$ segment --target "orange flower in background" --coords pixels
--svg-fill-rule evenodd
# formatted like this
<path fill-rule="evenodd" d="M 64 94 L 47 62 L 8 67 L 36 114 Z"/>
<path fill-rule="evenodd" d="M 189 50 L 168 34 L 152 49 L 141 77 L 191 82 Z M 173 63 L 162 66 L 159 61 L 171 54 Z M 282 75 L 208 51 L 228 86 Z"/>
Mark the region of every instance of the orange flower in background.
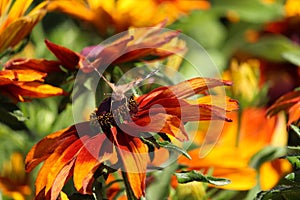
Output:
<path fill-rule="evenodd" d="M 193 10 L 208 9 L 210 6 L 209 2 L 205 0 L 198 0 L 194 1 L 186 0 L 145 0 L 141 1 L 131 0 L 84 0 L 86 1 L 76 0 L 67 1 L 59 0 L 52 0 L 49 9 L 50 11 L 55 10 L 71 15 L 84 21 L 90 22 L 92 24 L 98 29 L 99 33 L 105 35 L 113 30 L 115 32 L 119 32 L 127 30 L 130 26 L 137 27 L 153 26 L 163 20 L 167 19 L 170 24 L 181 16 L 186 14 Z"/>
<path fill-rule="evenodd" d="M 45 79 L 44 79 L 48 74 L 42 72 L 30 69 L 23 69 L 7 70 L 9 69 L 0 71 L 0 94 L 15 103 L 21 101 L 19 102 L 23 102 L 33 98 L 42 98 L 54 96 L 65 95 L 64 91 L 60 88 L 55 87 L 44 83 Z"/>
<path fill-rule="evenodd" d="M 225 125 L 221 135 L 218 141 L 208 154 L 204 157 L 200 157 L 200 150 L 205 150 L 205 148 L 211 148 L 211 146 L 201 146 L 202 149 L 198 148 L 188 152 L 191 156 L 193 160 L 189 160 L 183 157 L 179 159 L 179 163 L 188 166 L 189 169 L 206 170 L 212 169 L 213 171 L 212 175 L 216 177 L 228 178 L 232 183 L 221 187 L 222 189 L 239 190 L 248 190 L 253 188 L 257 183 L 257 173 L 249 164 L 252 157 L 259 151 L 268 146 L 285 146 L 287 142 L 287 134 L 285 124 L 285 119 L 281 117 L 276 117 L 269 119 L 265 117 L 266 109 L 260 108 L 248 108 L 242 111 L 241 118 L 238 118 L 238 113 L 232 113 L 228 115 L 233 119 L 233 122 Z M 277 159 L 270 162 L 266 162 L 259 168 L 259 185 L 264 190 L 271 189 L 279 180 L 282 176 L 291 170 L 291 165 L 287 160 L 281 159 Z M 199 139 L 197 144 L 201 145 L 201 139 Z M 199 132 L 197 135 L 201 135 Z"/>
<path fill-rule="evenodd" d="M 231 121 L 224 115 L 228 111 L 236 110 L 238 106 L 236 101 L 226 98 L 226 108 L 213 105 L 212 106 L 205 93 L 207 89 L 230 84 L 229 82 L 213 79 L 200 78 L 196 78 L 168 87 L 160 87 L 150 92 L 139 97 L 132 97 L 126 101 L 111 102 L 111 98 L 106 99 L 91 116 L 91 120 L 87 122 L 83 122 L 49 135 L 43 139 L 32 148 L 28 154 L 26 160 L 26 170 L 30 171 L 41 162 L 45 161 L 40 171 L 36 180 L 36 199 L 56 199 L 67 180 L 73 176 L 74 187 L 81 193 L 86 194 L 91 194 L 92 190 L 91 186 L 94 181 L 94 173 L 106 164 L 111 162 L 111 166 L 124 171 L 134 194 L 138 198 L 145 196 L 146 169 L 150 159 L 148 154 L 150 148 L 143 141 L 141 137 L 147 138 L 151 140 L 152 136 L 145 133 L 148 132 L 155 132 L 168 138 L 175 138 L 179 141 L 186 141 L 188 137 L 183 125 L 189 121 L 212 120 L 222 120 Z M 201 94 L 205 95 L 197 100 L 186 100 L 196 94 Z M 118 103 L 117 109 L 112 110 L 111 105 Z M 125 115 L 127 110 L 130 115 Z"/>
<path fill-rule="evenodd" d="M 30 33 L 34 27 L 44 16 L 46 12 L 47 1 L 41 3 L 33 9 L 27 14 L 25 15 L 31 5 L 34 0 L 15 0 L 17 1 L 9 0 L 2 0 L 0 3 L 0 52 L 3 52 L 8 49 L 12 48 L 16 45 Z"/>
<path fill-rule="evenodd" d="M 10 197 L 17 200 L 23 200 L 28 199 L 29 195 L 31 195 L 30 180 L 28 174 L 26 174 L 25 170 L 24 161 L 24 157 L 19 153 L 14 152 L 11 156 L 11 159 L 7 162 L 2 163 L 0 175 L 0 190 L 5 196 Z"/>
<path fill-rule="evenodd" d="M 164 21 L 156 26 L 151 28 L 131 29 L 123 36 L 110 42 L 109 44 L 105 45 L 90 46 L 85 48 L 79 53 L 73 51 L 62 46 L 53 43 L 47 40 L 45 41 L 47 46 L 50 50 L 58 59 L 62 64 L 65 67 L 69 70 L 73 70 L 79 68 L 86 72 L 90 72 L 94 70 L 90 66 L 90 62 L 96 60 L 100 71 L 101 71 L 111 64 L 118 64 L 140 60 L 147 60 L 147 56 L 157 59 L 163 59 L 177 53 L 182 53 L 186 51 L 185 43 L 177 38 L 179 31 L 172 31 L 162 32 L 162 29 L 165 25 Z"/>

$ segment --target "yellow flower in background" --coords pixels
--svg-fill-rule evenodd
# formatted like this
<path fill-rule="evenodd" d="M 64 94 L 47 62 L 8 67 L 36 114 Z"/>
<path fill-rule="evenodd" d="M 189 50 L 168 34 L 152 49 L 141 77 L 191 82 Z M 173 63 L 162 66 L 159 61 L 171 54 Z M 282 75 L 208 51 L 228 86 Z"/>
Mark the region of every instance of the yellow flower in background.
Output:
<path fill-rule="evenodd" d="M 2 192 L 5 196 L 10 197 L 16 200 L 23 200 L 28 199 L 29 195 L 31 195 L 32 190 L 31 192 L 29 181 L 29 176 L 25 171 L 24 157 L 19 153 L 15 152 L 11 156 L 10 160 L 6 162 L 2 163 L 0 175 L 0 192 Z"/>
<path fill-rule="evenodd" d="M 34 27 L 43 17 L 46 13 L 46 9 L 47 1 L 41 3 L 33 9 L 27 14 L 26 13 L 34 0 L 15 0 L 17 1 L 9 0 L 1 0 L 0 3 L 0 53 L 4 51 L 9 48 L 13 48 L 16 45 L 30 33 Z"/>
<path fill-rule="evenodd" d="M 285 4 L 285 15 L 288 17 L 296 16 L 300 16 L 300 1 L 298 0 L 287 0 Z"/>
<path fill-rule="evenodd" d="M 232 96 L 233 96 L 239 100 L 241 108 L 242 107 L 252 105 L 254 105 L 261 102 L 257 102 L 258 98 L 257 98 L 261 93 L 262 95 L 262 90 L 260 86 L 260 68 L 259 70 L 260 65 L 259 61 L 255 59 L 249 60 L 245 62 L 240 62 L 240 63 L 236 60 L 233 59 L 231 62 L 230 68 L 226 71 L 223 74 L 223 78 L 227 80 L 232 80 L 234 84 L 233 85 L 230 89 L 231 93 L 232 91 Z"/>
<path fill-rule="evenodd" d="M 52 0 L 49 6 L 50 11 L 56 10 L 68 14 L 85 21 L 92 23 L 98 30 L 101 34 L 105 35 L 110 29 L 116 32 L 120 32 L 128 29 L 128 27 L 142 27 L 154 25 L 166 19 L 167 19 L 170 24 L 181 16 L 186 14 L 193 10 L 208 9 L 210 6 L 209 2 L 205 0 L 198 0 L 194 1 L 186 0 L 129 0 L 72 0 L 68 1 L 60 0 Z"/>

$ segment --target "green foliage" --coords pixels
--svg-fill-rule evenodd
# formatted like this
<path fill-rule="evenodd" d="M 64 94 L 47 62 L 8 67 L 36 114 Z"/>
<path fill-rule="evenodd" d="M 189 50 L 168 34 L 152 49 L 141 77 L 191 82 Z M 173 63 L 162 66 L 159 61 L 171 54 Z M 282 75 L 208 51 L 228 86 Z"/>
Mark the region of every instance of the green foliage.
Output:
<path fill-rule="evenodd" d="M 190 182 L 195 181 L 201 182 L 208 183 L 219 186 L 221 186 L 229 184 L 231 181 L 227 179 L 223 178 L 217 178 L 212 176 L 204 175 L 201 172 L 193 170 L 191 171 L 185 172 L 181 172 L 175 173 L 176 176 L 179 183 L 186 183 Z"/>
<path fill-rule="evenodd" d="M 221 1 L 215 0 L 212 1 L 213 9 L 221 13 L 222 14 L 227 14 L 231 12 L 233 14 L 237 16 L 240 20 L 253 23 L 264 23 L 281 18 L 283 16 L 284 12 L 282 5 L 283 5 L 284 1 L 280 0 L 278 1 L 274 1 L 274 3 L 269 3 L 259 0 L 245 0 L 241 1 L 231 0 L 223 0 Z"/>
<path fill-rule="evenodd" d="M 256 56 L 267 59 L 271 61 L 278 62 L 282 62 L 286 60 L 287 59 L 291 59 L 291 53 L 295 54 L 294 53 L 299 51 L 300 47 L 296 45 L 290 40 L 283 36 L 278 36 L 280 35 L 276 36 L 267 36 L 263 37 L 258 41 L 255 43 L 248 44 L 248 45 L 243 47 L 242 50 L 246 51 Z"/>

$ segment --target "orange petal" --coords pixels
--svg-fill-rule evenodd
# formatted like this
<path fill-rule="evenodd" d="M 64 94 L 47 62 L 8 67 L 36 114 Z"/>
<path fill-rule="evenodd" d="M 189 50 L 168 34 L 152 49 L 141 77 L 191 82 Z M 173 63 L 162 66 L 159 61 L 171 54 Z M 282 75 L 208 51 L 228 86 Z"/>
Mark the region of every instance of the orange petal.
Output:
<path fill-rule="evenodd" d="M 150 116 L 142 117 L 138 117 L 133 119 L 133 122 L 119 125 L 121 129 L 131 134 L 138 134 L 141 132 L 163 132 L 172 136 L 176 138 L 181 141 L 186 141 L 188 138 L 187 134 L 181 121 L 177 116 L 165 114 L 163 113 L 158 113 Z"/>
<path fill-rule="evenodd" d="M 272 161 L 263 163 L 259 170 L 260 176 L 259 175 L 261 189 L 264 190 L 269 190 L 274 187 L 283 176 L 292 170 L 292 167 L 288 160 L 282 159 L 277 159 Z"/>
<path fill-rule="evenodd" d="M 17 81 L 21 81 L 27 82 L 36 81 L 43 81 L 44 77 L 48 74 L 37 71 L 28 69 L 26 70 L 6 70 L 0 71 L 0 77 L 10 79 L 8 80 Z"/>
<path fill-rule="evenodd" d="M 62 190 L 62 189 L 67 181 L 70 177 L 70 172 L 74 164 L 75 160 L 74 158 L 73 160 L 64 166 L 57 175 L 54 182 L 53 183 L 51 190 L 50 200 L 56 200 Z"/>
<path fill-rule="evenodd" d="M 138 138 L 129 136 L 125 133 L 119 132 L 114 128 L 111 128 L 114 139 L 116 143 L 116 147 L 119 154 L 122 159 L 123 167 L 124 172 L 126 172 L 128 179 L 130 185 L 133 191 L 134 195 L 138 198 L 140 198 L 145 195 L 146 169 L 147 168 L 148 152 L 147 146 Z"/>
<path fill-rule="evenodd" d="M 75 141 L 78 137 L 76 133 L 76 129 L 74 125 L 65 129 L 58 131 L 47 136 L 39 142 L 33 146 L 29 152 L 26 157 L 25 164 L 26 162 L 26 171 L 29 172 L 41 162 L 50 156 L 60 145 L 64 145 L 66 143 Z"/>
<path fill-rule="evenodd" d="M 106 138 L 105 134 L 98 134 L 92 138 L 85 144 L 85 148 L 82 149 L 79 153 L 76 159 L 74 170 L 74 175 L 73 179 L 74 181 L 74 185 L 77 190 L 78 191 L 84 194 L 88 194 L 92 192 L 91 189 L 93 188 L 88 188 L 89 184 L 93 179 L 94 172 L 95 172 L 101 163 L 107 160 L 111 157 L 112 149 L 112 143 L 108 140 Z"/>
<path fill-rule="evenodd" d="M 12 47 L 19 43 L 25 37 L 31 32 L 33 28 L 42 18 L 46 13 L 45 10 L 41 10 L 41 11 L 34 14 L 34 15 L 21 18 L 18 19 L 7 26 L 0 35 L 0 52 L 1 52 L 10 47 Z"/>
<path fill-rule="evenodd" d="M 78 141 L 78 137 L 74 138 L 63 138 L 64 142 L 63 142 L 58 146 L 56 146 L 54 152 L 52 152 L 50 156 L 48 156 L 43 165 L 39 171 L 35 184 L 36 188 L 36 194 L 38 194 L 42 191 L 44 190 L 44 194 L 47 194 L 48 191 L 48 189 L 46 193 L 46 186 L 48 182 L 48 176 L 49 176 L 55 172 L 50 172 L 52 171 L 52 167 L 56 164 L 57 160 L 58 160 L 65 150 L 67 148 L 75 142 Z M 63 163 L 64 165 L 59 167 L 61 168 L 65 167 L 63 166 L 69 163 Z M 47 149 L 47 147 L 43 147 L 46 149 Z M 53 168 L 53 170 L 57 170 L 56 169 Z M 57 173 L 59 173 L 59 170 L 56 171 L 58 171 Z M 56 176 L 58 174 L 55 174 L 55 175 Z"/>
<path fill-rule="evenodd" d="M 47 97 L 65 95 L 66 93 L 60 88 L 38 82 L 15 82 L 13 86 L 11 86 L 11 91 L 22 96 L 26 98 L 43 98 Z M 18 87 L 13 87 L 16 86 Z"/>
<path fill-rule="evenodd" d="M 141 105 L 142 106 L 145 104 L 150 104 L 157 99 L 166 98 L 171 98 L 182 99 L 190 97 L 196 94 L 202 94 L 208 90 L 218 86 L 230 86 L 232 82 L 215 79 L 209 78 L 194 78 L 180 83 L 173 86 L 165 87 L 165 86 L 157 88 L 151 91 L 150 93 L 140 96 L 137 100 Z"/>
<path fill-rule="evenodd" d="M 62 152 L 62 153 L 59 157 L 48 170 L 48 174 L 47 179 L 46 188 L 45 192 L 48 193 L 48 191 L 50 191 L 60 171 L 74 159 L 80 150 L 83 146 L 84 144 L 89 138 L 88 136 L 84 136 L 74 142 Z"/>

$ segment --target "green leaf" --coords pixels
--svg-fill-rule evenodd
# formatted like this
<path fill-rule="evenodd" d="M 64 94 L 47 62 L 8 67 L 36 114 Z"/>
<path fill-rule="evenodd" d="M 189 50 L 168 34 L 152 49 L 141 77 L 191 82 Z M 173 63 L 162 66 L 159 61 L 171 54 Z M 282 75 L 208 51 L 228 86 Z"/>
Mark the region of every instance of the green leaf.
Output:
<path fill-rule="evenodd" d="M 1 103 L 0 106 L 0 122 L 4 123 L 5 124 L 11 128 L 15 130 L 27 130 L 27 128 L 24 123 L 25 120 L 27 119 L 19 109 L 16 105 L 7 103 Z"/>
<path fill-rule="evenodd" d="M 182 154 L 189 159 L 191 159 L 190 155 L 188 154 L 186 150 L 175 145 L 167 141 L 161 142 L 157 141 L 158 144 L 162 147 L 170 151 L 174 151 L 179 153 Z"/>
<path fill-rule="evenodd" d="M 300 50 L 296 51 L 293 51 L 285 52 L 282 54 L 283 58 L 295 65 L 300 66 Z"/>
<path fill-rule="evenodd" d="M 290 126 L 293 131 L 298 135 L 299 138 L 300 136 L 300 128 L 295 125 L 291 124 Z"/>
<path fill-rule="evenodd" d="M 298 169 L 297 171 L 290 173 L 285 176 L 285 180 L 286 179 L 290 181 L 297 182 L 300 187 L 300 172 Z"/>
<path fill-rule="evenodd" d="M 287 38 L 283 36 L 267 36 L 263 37 L 255 43 L 248 44 L 242 47 L 241 49 L 252 54 L 252 55 L 267 59 L 271 61 L 278 62 L 285 62 L 287 58 L 284 58 L 284 54 L 287 52 L 293 52 L 300 51 L 300 50 L 299 46 L 295 45 L 292 41 Z"/>
<path fill-rule="evenodd" d="M 281 185 L 269 191 L 263 191 L 257 194 L 255 200 L 271 200 L 269 199 L 276 200 L 289 199 L 291 200 L 296 199 L 294 200 L 299 199 L 300 193 L 300 187 L 294 186 L 285 185 Z"/>
<path fill-rule="evenodd" d="M 170 195 L 170 189 L 171 185 L 170 184 L 171 178 L 174 172 L 176 171 L 177 167 L 177 163 L 174 162 L 174 163 L 168 166 L 162 170 L 156 171 L 150 174 L 152 175 L 148 176 L 149 178 L 153 178 L 149 185 L 147 186 L 146 191 L 146 199 L 157 200 L 168 199 L 168 198 Z"/>
<path fill-rule="evenodd" d="M 251 166 L 254 168 L 259 169 L 259 168 L 264 162 L 272 160 L 286 155 L 287 151 L 287 148 L 283 147 L 281 147 L 267 146 L 258 152 L 251 158 L 250 162 L 250 166 Z"/>
<path fill-rule="evenodd" d="M 223 178 L 218 178 L 211 176 L 206 176 L 202 174 L 202 173 L 198 171 L 193 170 L 188 172 L 175 173 L 176 176 L 179 183 L 186 183 L 194 181 L 209 183 L 218 186 L 223 186 L 228 184 L 232 182 L 231 181 L 227 179 Z"/>
<path fill-rule="evenodd" d="M 223 1 L 216 0 L 212 0 L 212 9 L 214 9 L 220 12 L 224 15 L 229 13 L 233 13 L 234 14 L 242 21 L 244 21 L 254 23 L 264 23 L 266 22 L 275 20 L 280 18 L 284 16 L 284 12 L 283 1 L 275 1 L 271 3 L 266 3 L 265 1 L 259 0 L 244 0 L 240 1 L 236 0 L 221 0 Z"/>

